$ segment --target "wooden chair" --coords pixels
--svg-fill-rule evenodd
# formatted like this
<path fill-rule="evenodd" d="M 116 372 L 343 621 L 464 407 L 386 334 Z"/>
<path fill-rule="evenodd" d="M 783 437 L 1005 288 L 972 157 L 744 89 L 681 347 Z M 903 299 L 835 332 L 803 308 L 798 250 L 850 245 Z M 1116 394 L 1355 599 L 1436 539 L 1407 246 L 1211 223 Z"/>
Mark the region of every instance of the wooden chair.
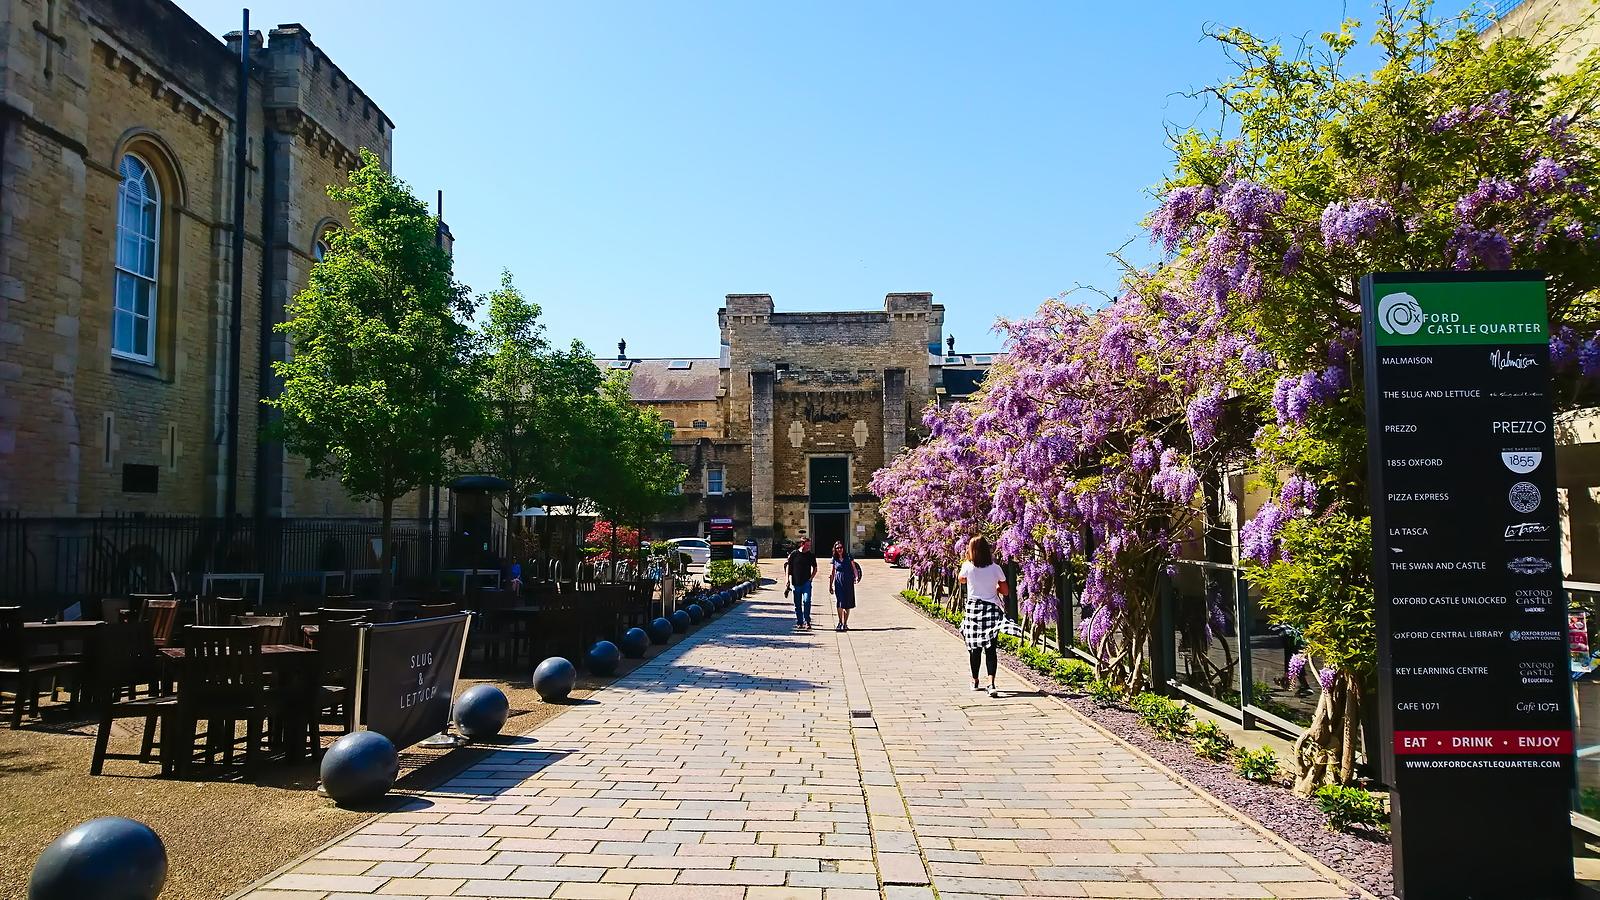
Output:
<path fill-rule="evenodd" d="M 572 659 L 581 658 L 581 653 L 585 648 L 585 637 L 589 634 L 588 610 L 598 601 L 597 590 L 563 592 L 552 595 L 542 603 L 538 621 L 527 637 L 530 659 L 556 655 Z"/>
<path fill-rule="evenodd" d="M 185 654 L 180 671 L 177 706 L 173 716 L 173 757 L 179 777 L 187 776 L 195 757 L 194 749 L 199 721 L 207 721 L 205 757 L 210 762 L 220 751 L 226 764 L 231 764 L 239 742 L 235 736 L 239 720 L 246 722 L 243 770 L 247 778 L 254 773 L 263 737 L 262 724 L 267 715 L 261 630 L 248 626 L 186 626 L 183 635 Z"/>
<path fill-rule="evenodd" d="M 144 601 L 140 611 L 140 619 L 151 623 L 152 638 L 157 648 L 171 645 L 176 624 L 178 608 L 178 601 L 174 599 L 151 598 Z"/>
<path fill-rule="evenodd" d="M 356 725 L 353 720 L 359 633 L 356 623 L 326 622 L 320 626 L 316 644 L 321 671 L 318 701 L 318 723 L 315 727 L 320 746 L 321 724 L 337 724 L 340 728 L 338 734 L 349 733 Z"/>
<path fill-rule="evenodd" d="M 102 775 L 104 761 L 108 759 L 131 760 L 148 763 L 154 748 L 161 747 L 162 774 L 168 774 L 174 769 L 174 761 L 168 752 L 172 714 L 177 710 L 177 697 L 169 693 L 158 693 L 154 686 L 154 646 L 151 640 L 149 622 L 109 623 L 98 628 L 94 655 L 91 662 L 93 691 L 99 723 L 90 769 L 90 775 Z M 141 748 L 137 753 L 108 753 L 109 738 L 114 720 L 144 718 Z M 137 698 L 138 686 L 149 685 L 148 696 Z M 156 744 L 158 722 L 162 741 Z"/>
<path fill-rule="evenodd" d="M 196 605 L 197 625 L 206 626 L 231 626 L 237 617 L 247 614 L 250 605 L 244 598 L 238 598 L 209 597 L 211 598 L 197 598 Z"/>
<path fill-rule="evenodd" d="M 42 681 L 48 681 L 53 693 L 59 685 L 59 678 L 75 677 L 80 673 L 81 665 L 77 660 L 54 660 L 36 657 L 35 649 L 24 628 L 24 619 L 22 606 L 0 608 L 0 677 L 14 682 L 12 717 L 12 729 L 20 728 L 25 710 L 38 717 L 38 698 Z"/>
<path fill-rule="evenodd" d="M 284 644 L 292 644 L 289 617 L 280 615 L 272 616 L 264 615 L 246 614 L 235 618 L 233 624 L 256 627 L 261 630 L 263 645 Z"/>

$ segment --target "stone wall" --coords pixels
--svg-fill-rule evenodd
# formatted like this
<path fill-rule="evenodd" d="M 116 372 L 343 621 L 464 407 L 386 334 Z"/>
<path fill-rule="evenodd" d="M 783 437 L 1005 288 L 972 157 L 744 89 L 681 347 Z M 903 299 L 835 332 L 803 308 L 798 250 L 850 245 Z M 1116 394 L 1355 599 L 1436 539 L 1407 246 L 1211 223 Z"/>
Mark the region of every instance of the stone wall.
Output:
<path fill-rule="evenodd" d="M 11 0 L 0 16 L 0 266 L 0 507 L 35 516 L 122 512 L 219 513 L 226 490 L 226 436 L 232 273 L 232 199 L 238 35 L 228 44 L 208 33 L 169 0 Z M 305 285 L 315 236 L 339 217 L 325 187 L 344 178 L 362 145 L 389 159 L 392 122 L 315 47 L 303 27 L 275 28 L 268 43 L 254 33 L 246 197 L 237 509 L 294 515 L 364 515 L 371 506 L 349 502 L 337 484 L 305 481 L 302 464 L 269 447 L 260 467 L 256 455 L 264 351 L 278 359 L 288 350 L 270 330 L 288 299 Z M 154 360 L 149 363 L 114 357 L 111 352 L 118 165 L 128 152 L 150 165 L 160 187 L 157 321 Z M 155 493 L 124 491 L 123 466 L 155 467 Z"/>
<path fill-rule="evenodd" d="M 1502 35 L 1514 35 L 1532 40 L 1555 39 L 1559 41 L 1559 51 L 1553 68 L 1563 74 L 1572 72 L 1581 60 L 1600 46 L 1600 6 L 1592 0 L 1525 0 L 1508 12 L 1498 23 L 1485 30 L 1483 39 L 1490 40 Z"/>
<path fill-rule="evenodd" d="M 887 294 L 882 310 L 835 312 L 776 312 L 770 294 L 728 295 L 719 316 L 722 343 L 727 349 L 727 433 L 730 439 L 748 438 L 752 531 L 761 541 L 773 535 L 793 540 L 810 532 L 809 459 L 823 454 L 849 458 L 852 535 L 856 549 L 875 532 L 876 503 L 867 486 L 874 471 L 917 434 L 907 423 L 920 421 L 920 411 L 932 396 L 928 349 L 941 341 L 943 311 L 927 293 Z M 741 488 L 730 469 L 730 487 Z"/>

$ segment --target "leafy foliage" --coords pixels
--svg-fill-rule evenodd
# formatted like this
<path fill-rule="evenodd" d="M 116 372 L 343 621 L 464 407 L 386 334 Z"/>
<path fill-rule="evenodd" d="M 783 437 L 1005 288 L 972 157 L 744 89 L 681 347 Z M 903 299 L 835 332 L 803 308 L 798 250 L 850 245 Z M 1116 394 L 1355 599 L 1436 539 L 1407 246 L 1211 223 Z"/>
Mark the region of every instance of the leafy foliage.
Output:
<path fill-rule="evenodd" d="M 1136 695 L 1130 704 L 1143 723 L 1162 739 L 1171 740 L 1180 738 L 1186 735 L 1194 721 L 1192 710 L 1185 704 L 1157 694 L 1147 692 Z"/>
<path fill-rule="evenodd" d="M 760 577 L 759 567 L 751 563 L 740 563 L 730 560 L 714 560 L 707 566 L 706 575 L 707 584 L 714 588 L 725 588 L 746 581 L 759 581 Z"/>
<path fill-rule="evenodd" d="M 1269 783 L 1277 779 L 1279 768 L 1278 760 L 1273 750 L 1269 746 L 1255 749 L 1239 748 L 1235 756 L 1235 772 L 1248 780 L 1260 783 Z"/>
<path fill-rule="evenodd" d="M 574 340 L 565 350 L 551 345 L 546 337 L 539 305 L 525 298 L 506 271 L 498 288 L 478 298 L 485 317 L 480 333 L 479 388 L 485 419 L 482 438 L 474 446 L 470 461 L 475 468 L 503 477 L 513 485 L 501 512 L 510 517 L 531 494 L 544 491 L 582 497 L 588 456 L 604 440 L 591 432 L 597 425 L 595 410 L 603 378 L 586 347 Z"/>
<path fill-rule="evenodd" d="M 1099 706 L 1104 707 L 1120 706 L 1126 702 L 1127 694 L 1124 688 L 1112 682 L 1096 678 L 1087 683 L 1086 692 L 1090 699 Z"/>
<path fill-rule="evenodd" d="M 1215 722 L 1208 720 L 1200 720 L 1195 722 L 1190 731 L 1191 742 L 1197 755 L 1208 760 L 1219 761 L 1226 759 L 1234 752 L 1235 746 L 1232 740 Z"/>
<path fill-rule="evenodd" d="M 1358 827 L 1374 829 L 1388 829 L 1388 816 L 1383 803 L 1377 796 L 1359 787 L 1336 785 L 1323 785 L 1313 792 L 1312 797 L 1327 818 L 1329 826 L 1337 830 L 1348 831 Z"/>
<path fill-rule="evenodd" d="M 365 149 L 346 186 L 329 188 L 329 197 L 348 207 L 349 226 L 331 232 L 326 257 L 312 267 L 307 287 L 290 302 L 285 322 L 276 327 L 294 343 L 289 359 L 272 363 L 274 374 L 283 381 L 280 395 L 262 401 L 280 413 L 278 430 L 288 449 L 307 459 L 309 476 L 336 478 L 353 498 L 379 501 L 382 508 L 382 561 L 385 592 L 391 583 L 393 542 L 389 540 L 394 500 L 423 485 L 442 480 L 452 455 L 466 453 L 480 432 L 480 414 L 470 361 L 472 342 L 467 322 L 471 312 L 465 290 L 453 280 L 451 258 L 437 242 L 438 224 L 421 201 Z"/>

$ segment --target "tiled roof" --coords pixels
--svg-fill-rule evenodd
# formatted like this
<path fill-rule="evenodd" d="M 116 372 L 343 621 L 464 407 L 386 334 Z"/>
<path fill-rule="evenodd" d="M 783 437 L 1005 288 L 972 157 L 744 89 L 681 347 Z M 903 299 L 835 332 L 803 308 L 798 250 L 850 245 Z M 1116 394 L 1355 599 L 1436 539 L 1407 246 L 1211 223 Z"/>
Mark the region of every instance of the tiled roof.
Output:
<path fill-rule="evenodd" d="M 631 373 L 630 392 L 632 399 L 643 402 L 671 402 L 716 400 L 719 387 L 719 360 L 715 358 L 633 358 L 622 360 L 611 358 L 596 358 L 596 365 L 607 371 L 624 370 Z"/>

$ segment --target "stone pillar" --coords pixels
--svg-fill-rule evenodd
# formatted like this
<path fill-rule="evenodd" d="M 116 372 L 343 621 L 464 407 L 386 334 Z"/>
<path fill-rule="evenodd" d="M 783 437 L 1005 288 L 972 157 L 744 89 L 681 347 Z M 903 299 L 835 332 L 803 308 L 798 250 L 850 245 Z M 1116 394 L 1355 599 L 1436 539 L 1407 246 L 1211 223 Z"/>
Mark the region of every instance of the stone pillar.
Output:
<path fill-rule="evenodd" d="M 752 459 L 751 476 L 752 519 L 751 533 L 753 537 L 765 546 L 770 542 L 775 521 L 774 484 L 773 396 L 775 372 L 768 370 L 750 372 L 751 400 L 751 425 L 750 434 Z"/>
<path fill-rule="evenodd" d="M 897 368 L 888 368 L 883 371 L 882 404 L 883 425 L 882 430 L 884 446 L 883 453 L 885 466 L 889 465 L 897 453 L 906 445 L 906 406 L 905 402 L 906 370 Z"/>

